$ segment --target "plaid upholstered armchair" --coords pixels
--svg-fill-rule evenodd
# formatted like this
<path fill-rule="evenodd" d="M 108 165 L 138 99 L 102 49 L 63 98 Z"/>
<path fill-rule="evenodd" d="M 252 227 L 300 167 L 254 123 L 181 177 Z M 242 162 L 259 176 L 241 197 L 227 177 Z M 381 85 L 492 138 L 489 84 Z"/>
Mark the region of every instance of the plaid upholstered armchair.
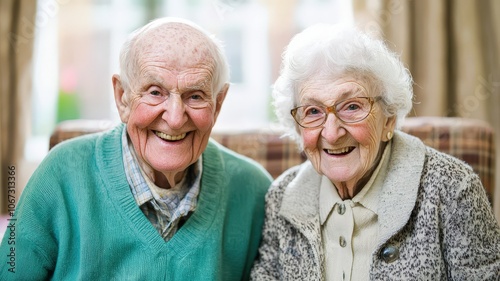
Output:
<path fill-rule="evenodd" d="M 490 125 L 482 121 L 462 118 L 440 117 L 412 117 L 406 119 L 402 130 L 421 139 L 426 144 L 436 149 L 454 156 L 467 162 L 480 177 L 491 203 L 493 202 L 494 188 L 495 153 L 494 148 L 494 133 Z M 212 137 L 224 146 L 254 159 L 260 163 L 275 177 L 288 168 L 305 161 L 305 156 L 297 151 L 296 144 L 287 138 L 282 138 L 279 132 L 267 130 L 257 130 L 248 132 L 226 133 L 213 133 Z M 115 124 L 109 121 L 89 120 L 72 120 L 63 122 L 57 126 L 50 139 L 50 148 L 62 141 L 80 135 L 102 131 L 110 128 Z"/>

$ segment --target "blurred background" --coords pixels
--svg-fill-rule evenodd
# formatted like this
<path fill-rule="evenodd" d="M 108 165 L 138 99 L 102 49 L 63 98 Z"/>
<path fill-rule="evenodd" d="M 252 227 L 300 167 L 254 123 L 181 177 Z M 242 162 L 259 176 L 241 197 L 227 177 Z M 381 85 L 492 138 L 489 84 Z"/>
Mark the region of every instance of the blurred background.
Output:
<path fill-rule="evenodd" d="M 172 16 L 187 18 L 206 28 L 224 42 L 231 69 L 231 87 L 214 131 L 248 130 L 273 126 L 274 118 L 270 104 L 271 85 L 279 73 L 280 55 L 292 36 L 313 23 L 353 22 L 369 34 L 384 39 L 390 48 L 399 54 L 415 79 L 415 103 L 412 116 L 459 116 L 487 121 L 496 131 L 496 160 L 500 157 L 500 1 L 490 0 L 189 0 L 181 1 L 135 0 L 0 0 L 0 110 L 1 186 L 0 207 L 3 214 L 7 209 L 6 189 L 9 167 L 15 167 L 16 194 L 18 198 L 32 172 L 48 152 L 50 134 L 60 121 L 72 119 L 102 119 L 119 121 L 113 98 L 111 76 L 118 71 L 118 56 L 121 45 L 129 33 L 157 17 Z M 495 213 L 500 219 L 500 173 L 496 173 Z"/>

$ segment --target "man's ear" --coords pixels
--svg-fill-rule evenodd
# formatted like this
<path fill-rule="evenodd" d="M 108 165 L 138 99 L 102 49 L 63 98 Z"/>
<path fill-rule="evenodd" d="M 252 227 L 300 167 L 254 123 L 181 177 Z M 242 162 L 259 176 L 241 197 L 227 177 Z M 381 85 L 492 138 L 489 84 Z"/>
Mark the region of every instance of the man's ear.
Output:
<path fill-rule="evenodd" d="M 216 120 L 220 112 L 222 105 L 224 101 L 230 85 L 229 83 L 226 83 L 218 94 L 216 99 L 215 110 L 215 120 Z"/>
<path fill-rule="evenodd" d="M 118 112 L 120 116 L 120 118 L 123 123 L 127 123 L 128 121 L 130 111 L 128 102 L 123 85 L 122 84 L 119 75 L 116 74 L 112 76 L 112 81 L 114 92 L 114 97 Z"/>

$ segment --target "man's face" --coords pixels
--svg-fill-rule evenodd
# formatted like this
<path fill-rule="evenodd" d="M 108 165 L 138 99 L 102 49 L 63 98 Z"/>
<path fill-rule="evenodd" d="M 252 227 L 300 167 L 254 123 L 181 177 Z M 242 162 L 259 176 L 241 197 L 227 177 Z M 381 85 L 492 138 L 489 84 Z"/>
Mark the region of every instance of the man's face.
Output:
<path fill-rule="evenodd" d="M 140 161 L 154 170 L 166 176 L 181 174 L 187 167 L 196 162 L 206 147 L 225 95 L 225 90 L 217 97 L 213 90 L 212 80 L 215 68 L 213 57 L 206 46 L 208 39 L 203 35 L 189 26 L 182 24 L 171 24 L 166 27 L 151 31 L 138 42 L 138 63 L 130 82 L 130 93 L 126 92 L 124 98 L 125 109 L 120 114 L 123 122 L 127 124 L 128 134 Z"/>

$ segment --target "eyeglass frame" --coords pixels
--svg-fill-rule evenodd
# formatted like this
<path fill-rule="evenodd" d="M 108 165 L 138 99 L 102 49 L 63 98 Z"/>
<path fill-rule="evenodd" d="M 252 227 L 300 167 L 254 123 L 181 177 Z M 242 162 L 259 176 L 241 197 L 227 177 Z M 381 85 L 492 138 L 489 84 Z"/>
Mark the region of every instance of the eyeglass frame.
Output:
<path fill-rule="evenodd" d="M 316 107 L 322 108 L 326 113 L 321 124 L 317 125 L 318 126 L 307 127 L 299 123 L 296 118 L 297 112 L 298 109 L 303 107 L 312 106 L 310 105 L 306 105 L 298 106 L 292 109 L 291 109 L 290 113 L 297 124 L 302 127 L 311 129 L 320 127 L 325 124 L 329 113 L 334 113 L 335 117 L 345 124 L 351 124 L 360 122 L 366 119 L 369 115 L 373 109 L 373 104 L 381 100 L 383 96 L 376 96 L 374 97 L 358 97 L 348 98 L 337 102 L 331 106 L 327 106 L 319 105 Z M 336 107 L 338 104 L 351 99 L 356 99 L 359 98 L 363 98 L 368 100 L 370 104 L 370 108 L 367 112 L 365 116 L 359 120 L 348 122 L 345 121 L 337 115 Z"/>

